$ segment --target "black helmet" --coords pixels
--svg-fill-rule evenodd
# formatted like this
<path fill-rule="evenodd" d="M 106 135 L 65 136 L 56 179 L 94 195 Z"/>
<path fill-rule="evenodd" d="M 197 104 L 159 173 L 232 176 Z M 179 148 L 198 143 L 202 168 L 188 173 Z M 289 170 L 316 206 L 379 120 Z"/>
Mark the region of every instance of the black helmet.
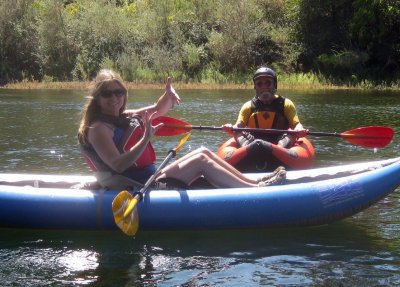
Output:
<path fill-rule="evenodd" d="M 260 66 L 256 71 L 253 77 L 253 82 L 259 77 L 264 76 L 268 76 L 273 78 L 274 82 L 275 91 L 277 88 L 277 76 L 274 70 L 271 69 L 265 66 Z"/>

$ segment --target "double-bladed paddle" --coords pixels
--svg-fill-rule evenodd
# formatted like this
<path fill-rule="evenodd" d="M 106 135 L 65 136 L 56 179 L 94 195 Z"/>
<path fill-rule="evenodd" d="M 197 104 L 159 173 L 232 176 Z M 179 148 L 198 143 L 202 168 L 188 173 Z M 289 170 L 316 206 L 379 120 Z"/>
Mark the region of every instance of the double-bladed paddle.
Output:
<path fill-rule="evenodd" d="M 365 127 L 361 127 L 340 133 L 336 132 L 331 133 L 327 132 L 316 132 L 308 131 L 306 135 L 319 136 L 326 136 L 339 137 L 352 144 L 370 148 L 382 148 L 389 144 L 392 140 L 394 135 L 394 132 L 392 128 L 384 126 L 367 126 Z M 223 127 L 209 126 L 194 126 L 182 120 L 166 116 L 162 116 L 153 121 L 153 124 L 158 123 L 164 123 L 164 126 L 157 130 L 156 135 L 161 136 L 171 136 L 186 133 L 192 130 L 223 130 Z M 233 128 L 232 131 L 242 131 L 254 133 L 281 134 L 296 134 L 299 132 L 292 130 L 266 129 L 254 128 Z"/>
<path fill-rule="evenodd" d="M 167 156 L 164 160 L 159 166 L 153 175 L 152 175 L 141 189 L 141 190 L 133 195 L 126 190 L 120 192 L 114 199 L 112 203 L 112 209 L 114 216 L 115 222 L 120 229 L 126 234 L 131 236 L 135 235 L 139 227 L 139 221 L 138 212 L 136 207 L 139 202 L 143 199 L 144 194 L 155 179 L 158 175 L 162 168 L 164 168 L 171 159 L 175 157 L 178 151 L 184 144 L 190 136 L 190 132 L 184 137 L 182 138 L 177 146 L 173 149 L 169 151 Z"/>

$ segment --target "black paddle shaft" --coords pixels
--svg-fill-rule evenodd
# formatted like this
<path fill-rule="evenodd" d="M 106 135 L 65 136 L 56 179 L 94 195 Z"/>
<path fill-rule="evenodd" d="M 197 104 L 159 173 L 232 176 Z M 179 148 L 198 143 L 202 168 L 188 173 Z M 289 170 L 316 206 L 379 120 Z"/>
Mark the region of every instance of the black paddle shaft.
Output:
<path fill-rule="evenodd" d="M 232 128 L 232 131 L 237 132 L 246 132 L 257 133 L 278 134 L 297 134 L 298 132 L 299 131 L 290 130 L 270 129 L 250 128 Z M 210 126 L 203 126 L 199 125 L 201 126 L 190 126 L 191 129 L 200 130 L 223 130 L 223 128 L 222 127 Z M 337 133 L 333 133 L 313 132 L 308 132 L 308 134 L 313 135 L 326 135 L 335 136 L 339 136 L 341 135 Z"/>

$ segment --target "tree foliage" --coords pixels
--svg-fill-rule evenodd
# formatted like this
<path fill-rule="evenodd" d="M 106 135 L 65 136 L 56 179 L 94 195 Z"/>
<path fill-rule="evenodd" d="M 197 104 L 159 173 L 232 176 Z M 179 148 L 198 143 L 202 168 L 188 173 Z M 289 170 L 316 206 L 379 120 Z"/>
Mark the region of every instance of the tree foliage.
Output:
<path fill-rule="evenodd" d="M 0 66 L 0 84 L 13 80 L 18 81 L 25 79 L 35 80 L 42 78 L 42 73 L 38 57 L 36 53 L 36 49 L 38 44 L 38 40 L 35 22 L 35 12 L 32 6 L 32 1 L 28 0 L 21 0 L 19 1 L 4 1 L 0 2 L 0 55 L 1 59 Z"/>
<path fill-rule="evenodd" d="M 358 0 L 353 3 L 355 11 L 350 23 L 349 32 L 349 36 L 353 43 L 356 43 L 356 48 L 369 56 L 365 66 L 369 69 L 368 73 L 381 75 L 381 77 L 392 79 L 399 75 L 400 53 L 400 1 L 396 0 L 372 0 L 364 1 Z"/>
<path fill-rule="evenodd" d="M 400 1 L 396 0 L 171 0 L 17 0 L 5 0 L 0 2 L 0 85 L 11 81 L 32 80 L 56 81 L 89 80 L 101 67 L 110 67 L 117 70 L 129 81 L 161 81 L 168 75 L 173 75 L 176 80 L 203 82 L 247 81 L 255 67 L 263 63 L 270 65 L 280 73 L 311 72 L 322 75 L 333 82 L 355 83 L 368 79 L 377 82 L 397 81 L 400 70 Z"/>

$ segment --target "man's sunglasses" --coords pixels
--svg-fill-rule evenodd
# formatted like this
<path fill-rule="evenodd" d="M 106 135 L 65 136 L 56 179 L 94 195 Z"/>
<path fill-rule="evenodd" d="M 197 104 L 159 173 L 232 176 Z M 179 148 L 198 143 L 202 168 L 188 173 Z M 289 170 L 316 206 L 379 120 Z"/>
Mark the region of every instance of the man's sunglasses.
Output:
<path fill-rule="evenodd" d="M 273 82 L 273 81 L 268 79 L 266 80 L 260 80 L 255 82 L 255 85 L 260 87 L 264 85 L 271 86 L 272 86 Z"/>
<path fill-rule="evenodd" d="M 116 89 L 114 90 L 105 90 L 100 93 L 101 97 L 106 98 L 110 98 L 114 95 L 116 95 L 118 97 L 122 97 L 126 95 L 126 92 L 122 89 Z"/>

